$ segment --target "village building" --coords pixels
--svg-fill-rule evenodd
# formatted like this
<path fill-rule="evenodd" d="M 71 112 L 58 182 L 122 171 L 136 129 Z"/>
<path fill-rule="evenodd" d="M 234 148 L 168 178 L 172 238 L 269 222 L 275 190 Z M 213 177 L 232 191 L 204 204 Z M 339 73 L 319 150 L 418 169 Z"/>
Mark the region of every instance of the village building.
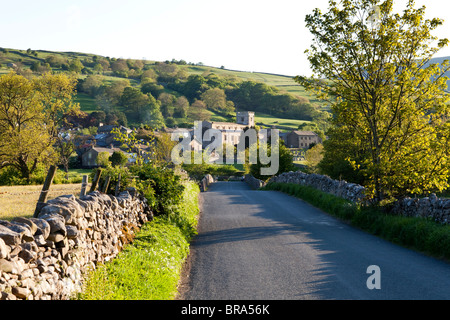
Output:
<path fill-rule="evenodd" d="M 82 167 L 89 168 L 98 167 L 97 160 L 98 154 L 101 152 L 107 152 L 111 155 L 116 151 L 123 151 L 119 148 L 122 143 L 116 139 L 115 135 L 112 132 L 113 129 L 118 128 L 122 133 L 129 134 L 134 131 L 130 129 L 123 126 L 109 125 L 103 125 L 101 122 L 98 128 L 97 133 L 93 138 L 91 144 L 79 146 L 77 153 L 81 154 L 81 163 Z M 133 159 L 129 157 L 130 161 Z"/>
<path fill-rule="evenodd" d="M 222 134 L 222 140 L 223 144 L 229 144 L 236 145 L 240 142 L 241 135 L 245 129 L 251 128 L 255 128 L 255 121 L 254 112 L 248 111 L 242 111 L 236 113 L 236 123 L 227 122 L 201 121 L 203 133 L 209 129 L 213 129 L 220 130 Z M 210 144 L 210 141 L 203 141 L 203 148 Z M 207 139 L 210 137 L 206 137 Z"/>
<path fill-rule="evenodd" d="M 121 132 L 127 134 L 127 135 L 134 131 L 124 126 L 109 125 L 105 125 L 101 123 L 100 124 L 98 128 L 97 133 L 94 138 L 95 138 L 95 145 L 99 147 L 108 147 L 112 146 L 117 147 L 121 145 L 121 142 L 117 140 L 115 136 L 112 132 L 113 129 L 118 128 Z"/>
<path fill-rule="evenodd" d="M 313 144 L 318 144 L 322 142 L 321 138 L 314 132 L 310 131 L 302 131 L 294 130 L 285 135 L 284 138 L 285 143 L 286 147 L 291 148 L 302 148 L 306 149 L 308 148 Z"/>
<path fill-rule="evenodd" d="M 103 152 L 108 152 L 110 156 L 115 152 L 113 151 L 122 151 L 118 148 L 111 148 L 97 147 L 93 147 L 89 149 L 89 150 L 82 154 L 81 159 L 82 157 L 82 166 L 86 168 L 91 168 L 99 166 L 97 162 L 97 158 L 100 153 Z"/>

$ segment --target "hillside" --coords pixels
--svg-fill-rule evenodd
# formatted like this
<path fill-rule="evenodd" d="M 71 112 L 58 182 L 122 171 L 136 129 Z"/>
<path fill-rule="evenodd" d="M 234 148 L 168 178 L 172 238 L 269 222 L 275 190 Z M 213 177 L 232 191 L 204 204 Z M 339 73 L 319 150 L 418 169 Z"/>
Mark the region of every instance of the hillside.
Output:
<path fill-rule="evenodd" d="M 290 123 L 282 129 L 296 129 L 299 123 L 323 119 L 320 115 L 322 108 L 316 99 L 308 93 L 289 76 L 252 72 L 245 72 L 188 63 L 182 60 L 161 62 L 142 60 L 119 59 L 78 52 L 54 52 L 42 50 L 32 50 L 0 49 L 0 74 L 4 74 L 12 70 L 24 75 L 38 74 L 49 71 L 58 72 L 76 72 L 79 80 L 77 100 L 83 112 L 97 116 L 98 112 L 106 112 L 106 123 L 110 119 L 132 126 L 144 125 L 159 126 L 163 120 L 168 127 L 190 125 L 195 119 L 202 120 L 206 119 L 226 121 L 234 121 L 234 109 L 251 110 L 262 116 L 262 120 L 271 119 L 263 125 L 272 126 L 278 123 Z M 136 110 L 131 110 L 142 93 L 151 96 L 150 100 L 155 99 L 162 114 L 160 121 L 151 123 L 146 118 L 158 118 L 158 115 L 138 114 Z M 121 96 L 125 87 L 131 87 L 140 91 L 128 90 L 129 103 Z M 201 95 L 212 88 L 210 98 Z M 122 90 L 118 96 L 113 90 Z M 187 98 L 187 103 L 179 97 Z"/>
<path fill-rule="evenodd" d="M 308 93 L 289 76 L 255 72 L 249 72 L 199 65 L 186 65 L 184 69 L 190 74 L 202 74 L 212 72 L 223 77 L 235 77 L 247 81 L 253 81 L 262 82 L 268 85 L 276 87 L 282 91 L 289 92 L 293 94 L 313 99 L 315 98 Z M 30 68 L 34 62 L 45 63 L 48 56 L 57 56 L 63 59 L 93 59 L 98 55 L 75 52 L 56 52 L 41 50 L 30 50 L 28 54 L 26 50 L 7 49 L 7 54 L 0 49 L 0 74 L 7 73 L 9 69 L 6 65 L 10 63 L 22 63 L 26 68 Z M 144 64 L 153 64 L 156 62 L 151 60 L 146 60 Z M 53 70 L 60 70 L 62 69 L 52 67 Z M 91 69 L 89 66 L 87 69 Z"/>
<path fill-rule="evenodd" d="M 313 122 L 322 130 L 326 130 L 328 111 L 327 106 L 322 104 L 312 95 L 308 93 L 289 76 L 254 72 L 246 72 L 213 67 L 173 60 L 163 62 L 114 58 L 76 52 L 54 52 L 42 50 L 21 50 L 0 48 L 0 74 L 5 74 L 12 70 L 24 75 L 40 74 L 48 71 L 76 73 L 78 79 L 77 96 L 76 100 L 89 118 L 83 125 L 94 125 L 99 122 L 114 123 L 135 127 L 146 125 L 157 128 L 162 126 L 175 127 L 191 126 L 194 120 L 234 121 L 235 110 L 244 110 L 255 111 L 260 125 L 266 127 L 275 126 L 283 130 L 297 129 L 299 124 L 306 122 Z M 432 59 L 431 63 L 440 62 L 449 57 Z M 450 70 L 447 74 L 450 79 Z"/>

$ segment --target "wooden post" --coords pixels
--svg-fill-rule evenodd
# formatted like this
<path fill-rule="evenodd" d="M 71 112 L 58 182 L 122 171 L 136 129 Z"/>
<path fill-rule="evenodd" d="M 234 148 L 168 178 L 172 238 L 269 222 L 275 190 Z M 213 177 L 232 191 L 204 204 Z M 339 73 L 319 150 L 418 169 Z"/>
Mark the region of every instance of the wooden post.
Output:
<path fill-rule="evenodd" d="M 88 182 L 88 175 L 83 175 L 82 185 L 81 188 L 80 197 L 84 196 L 86 194 L 86 190 Z"/>
<path fill-rule="evenodd" d="M 115 196 L 118 196 L 120 188 L 121 177 L 121 173 L 120 174 L 119 172 L 118 179 L 115 189 Z"/>
<path fill-rule="evenodd" d="M 55 165 L 50 166 L 50 167 L 46 178 L 38 200 L 33 217 L 37 217 L 40 211 L 45 204 L 46 201 L 48 196 L 48 192 L 50 188 L 51 184 L 56 173 L 56 169 L 57 169 Z"/>
<path fill-rule="evenodd" d="M 96 190 L 98 183 L 99 182 L 102 171 L 102 169 L 100 168 L 98 168 L 95 175 L 89 192 L 92 192 Z"/>
<path fill-rule="evenodd" d="M 109 177 L 108 175 L 105 179 L 104 184 L 102 188 L 101 192 L 106 193 L 111 179 L 110 175 Z"/>

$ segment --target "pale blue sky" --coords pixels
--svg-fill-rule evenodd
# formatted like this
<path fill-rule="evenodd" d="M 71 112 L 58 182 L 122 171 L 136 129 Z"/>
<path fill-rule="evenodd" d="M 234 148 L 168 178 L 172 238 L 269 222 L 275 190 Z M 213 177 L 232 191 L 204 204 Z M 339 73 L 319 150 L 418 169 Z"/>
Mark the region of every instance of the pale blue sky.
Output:
<path fill-rule="evenodd" d="M 304 17 L 316 7 L 326 12 L 329 0 L 279 0 L 275 1 L 259 0 L 170 0 L 156 1 L 130 0 L 126 1 L 110 0 L 58 0 L 16 0 L 2 3 L 2 18 L 0 22 L 1 37 L 0 46 L 5 48 L 84 52 L 113 57 L 159 60 L 183 59 L 189 62 L 201 62 L 208 65 L 246 71 L 257 71 L 293 75 L 309 73 L 308 63 L 303 53 L 310 43 L 311 39 L 308 31 L 304 26 Z M 416 7 L 426 4 L 428 17 L 440 17 L 447 21 L 435 35 L 450 38 L 450 6 L 448 1 L 440 0 L 416 0 Z M 408 0 L 396 0 L 397 6 L 403 8 Z M 437 56 L 450 56 L 450 48 L 447 48 Z"/>

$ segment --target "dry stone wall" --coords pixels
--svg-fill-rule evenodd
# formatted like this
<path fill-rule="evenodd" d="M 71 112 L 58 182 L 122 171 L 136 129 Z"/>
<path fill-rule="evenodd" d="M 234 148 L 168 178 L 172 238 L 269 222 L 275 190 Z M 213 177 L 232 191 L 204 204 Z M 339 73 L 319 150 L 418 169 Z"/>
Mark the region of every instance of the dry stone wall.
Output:
<path fill-rule="evenodd" d="M 428 218 L 440 223 L 444 224 L 448 224 L 450 221 L 450 199 L 446 198 L 438 198 L 435 194 L 431 194 L 429 197 L 419 198 L 411 198 L 407 197 L 395 202 L 392 209 L 392 213 L 406 216 L 417 217 L 421 217 Z"/>
<path fill-rule="evenodd" d="M 265 186 L 266 184 L 265 182 L 254 177 L 250 174 L 246 174 L 248 175 L 245 175 L 244 180 L 252 189 L 257 189 Z"/>
<path fill-rule="evenodd" d="M 214 179 L 211 174 L 206 174 L 200 182 L 200 189 L 202 192 L 206 191 L 211 184 L 214 183 Z"/>
<path fill-rule="evenodd" d="M 309 174 L 299 171 L 296 172 L 289 172 L 283 173 L 270 179 L 269 182 L 292 183 L 310 186 L 320 190 L 348 200 L 352 202 L 367 203 L 364 186 L 344 181 L 334 180 L 327 176 L 316 174 Z M 439 223 L 448 224 L 450 221 L 450 199 L 446 198 L 438 198 L 434 193 L 428 197 L 418 198 L 413 198 L 407 197 L 394 202 L 390 210 L 392 214 L 415 217 L 421 217 L 431 219 Z"/>
<path fill-rule="evenodd" d="M 8 221 L 0 220 L 0 299 L 5 300 L 25 299 L 44 300 L 63 300 L 71 298 L 82 289 L 83 277 L 88 270 L 95 269 L 96 264 L 111 260 L 120 252 L 124 245 L 132 240 L 135 232 L 146 222 L 152 220 L 153 214 L 145 198 L 133 189 L 129 189 L 115 197 L 95 191 L 79 198 L 72 195 L 62 196 L 49 201 L 40 211 L 37 218 L 26 218 L 18 217 Z"/>
<path fill-rule="evenodd" d="M 309 174 L 299 171 L 294 172 L 290 171 L 290 172 L 283 173 L 270 179 L 269 182 L 288 183 L 293 183 L 313 187 L 324 192 L 329 193 L 353 202 L 361 202 L 365 200 L 365 188 L 362 186 L 354 183 L 350 183 L 343 180 L 335 180 L 325 175 L 313 174 Z"/>

